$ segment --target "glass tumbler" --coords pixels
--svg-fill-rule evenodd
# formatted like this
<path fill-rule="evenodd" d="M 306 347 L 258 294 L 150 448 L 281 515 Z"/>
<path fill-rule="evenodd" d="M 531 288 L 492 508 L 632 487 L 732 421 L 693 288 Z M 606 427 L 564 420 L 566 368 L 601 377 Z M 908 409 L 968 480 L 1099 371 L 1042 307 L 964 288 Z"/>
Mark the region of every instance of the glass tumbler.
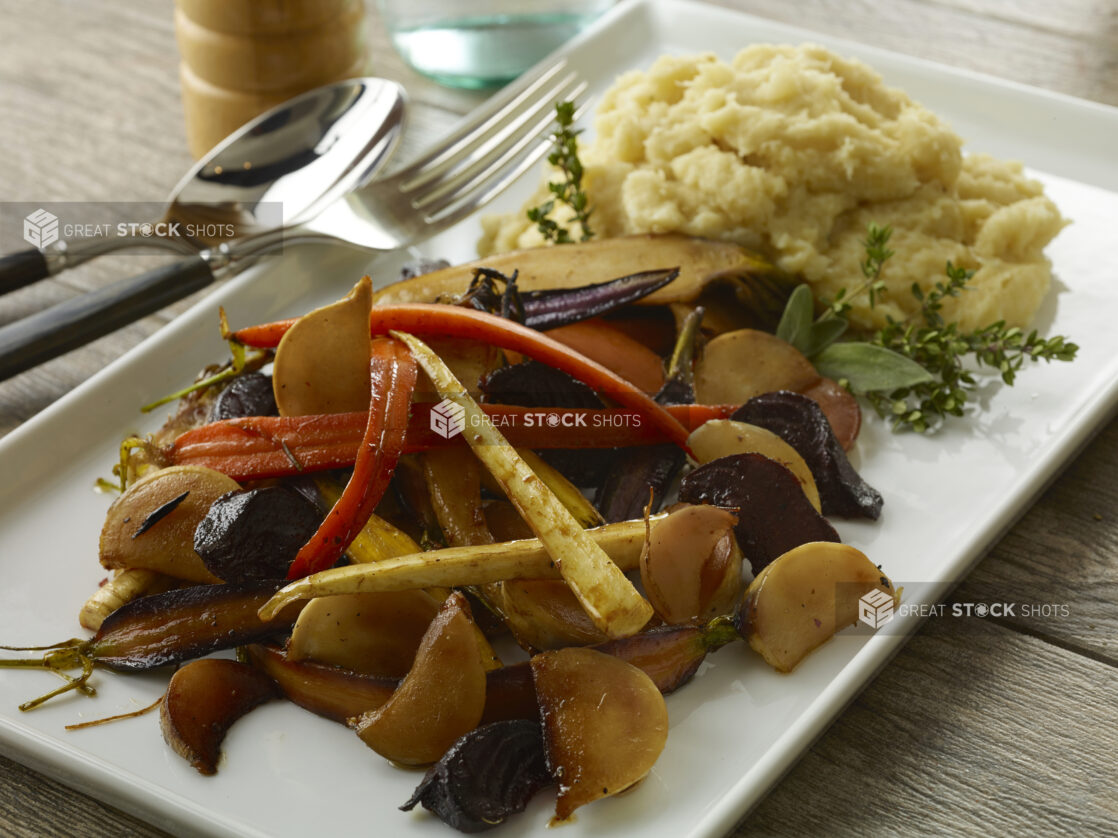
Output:
<path fill-rule="evenodd" d="M 417 71 L 443 84 L 466 88 L 484 88 L 503 84 L 515 78 L 561 44 L 573 37 L 613 4 L 612 0 L 423 0 L 379 0 L 380 11 L 392 42 L 405 61 Z"/>

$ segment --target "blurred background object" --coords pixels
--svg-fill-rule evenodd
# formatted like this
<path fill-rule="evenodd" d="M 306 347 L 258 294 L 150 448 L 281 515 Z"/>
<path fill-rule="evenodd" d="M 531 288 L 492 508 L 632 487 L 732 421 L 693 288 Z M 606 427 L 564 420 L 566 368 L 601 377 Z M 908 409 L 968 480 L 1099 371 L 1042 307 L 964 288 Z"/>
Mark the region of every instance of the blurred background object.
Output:
<path fill-rule="evenodd" d="M 515 78 L 542 58 L 579 33 L 613 4 L 613 0 L 489 0 L 465 3 L 460 0 L 379 0 L 379 8 L 394 47 L 412 68 L 442 84 L 465 88 L 483 88 L 497 86 Z"/>
<path fill-rule="evenodd" d="M 335 81 L 366 74 L 367 57 L 364 0 L 176 0 L 175 31 L 181 58 L 179 70 L 188 144 L 191 154 L 197 159 L 246 121 L 302 92 Z"/>

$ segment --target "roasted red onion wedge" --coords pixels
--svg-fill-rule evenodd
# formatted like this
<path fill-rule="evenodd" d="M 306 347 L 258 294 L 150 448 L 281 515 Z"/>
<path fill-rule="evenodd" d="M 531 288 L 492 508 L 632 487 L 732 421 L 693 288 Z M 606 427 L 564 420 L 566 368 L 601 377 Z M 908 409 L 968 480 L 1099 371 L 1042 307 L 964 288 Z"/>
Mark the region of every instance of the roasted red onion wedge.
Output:
<path fill-rule="evenodd" d="M 205 659 L 192 662 L 181 668 L 172 676 L 160 708 L 161 727 L 165 741 L 203 775 L 216 774 L 221 744 L 230 726 L 238 719 L 263 702 L 281 695 L 275 683 L 261 671 L 243 663 L 226 659 Z"/>

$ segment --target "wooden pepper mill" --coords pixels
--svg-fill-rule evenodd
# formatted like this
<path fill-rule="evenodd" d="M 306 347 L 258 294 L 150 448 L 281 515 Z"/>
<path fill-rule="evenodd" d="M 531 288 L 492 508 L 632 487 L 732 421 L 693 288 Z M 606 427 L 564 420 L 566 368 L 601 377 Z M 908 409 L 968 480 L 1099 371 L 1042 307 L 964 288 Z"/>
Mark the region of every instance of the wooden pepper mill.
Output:
<path fill-rule="evenodd" d="M 197 159 L 234 130 L 258 114 L 302 92 L 332 82 L 365 74 L 367 59 L 363 0 L 177 0 L 175 12 L 176 34 L 181 57 L 180 74 L 188 143 L 191 154 Z"/>

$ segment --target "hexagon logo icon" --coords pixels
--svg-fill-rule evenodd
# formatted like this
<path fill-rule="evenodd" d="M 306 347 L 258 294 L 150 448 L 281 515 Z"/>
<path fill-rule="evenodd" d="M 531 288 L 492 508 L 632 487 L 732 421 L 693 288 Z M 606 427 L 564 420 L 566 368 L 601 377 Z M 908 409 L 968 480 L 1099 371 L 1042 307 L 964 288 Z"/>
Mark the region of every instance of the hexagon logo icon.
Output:
<path fill-rule="evenodd" d="M 873 629 L 879 628 L 892 620 L 894 616 L 894 600 L 893 596 L 880 589 L 875 588 L 860 598 L 858 608 L 858 620 Z"/>
<path fill-rule="evenodd" d="M 465 407 L 448 398 L 433 407 L 430 414 L 430 429 L 445 439 L 449 439 L 461 433 L 465 426 Z"/>
<path fill-rule="evenodd" d="M 49 246 L 59 239 L 59 222 L 57 216 L 44 209 L 40 208 L 25 217 L 23 227 L 23 236 L 25 241 L 41 250 Z"/>

